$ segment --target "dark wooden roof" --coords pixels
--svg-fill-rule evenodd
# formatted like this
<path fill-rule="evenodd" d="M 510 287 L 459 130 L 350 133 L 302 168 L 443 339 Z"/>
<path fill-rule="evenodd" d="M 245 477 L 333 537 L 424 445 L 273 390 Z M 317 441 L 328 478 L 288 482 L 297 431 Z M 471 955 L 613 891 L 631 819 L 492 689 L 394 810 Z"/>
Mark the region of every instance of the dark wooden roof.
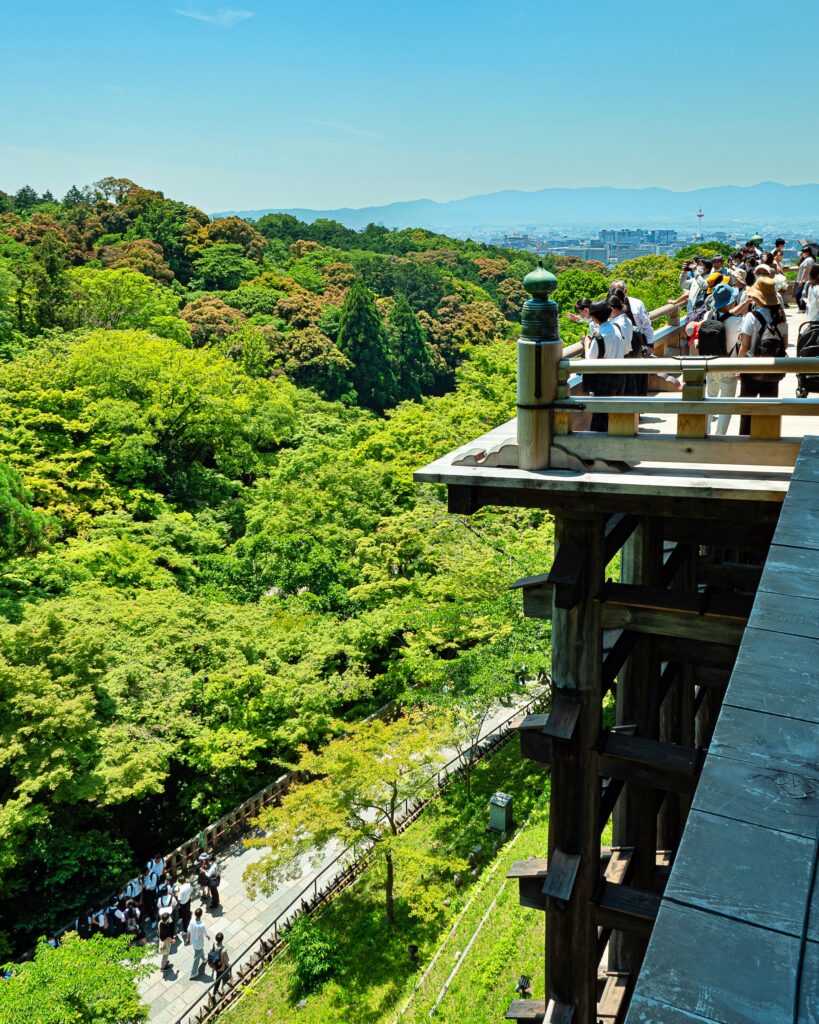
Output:
<path fill-rule="evenodd" d="M 709 751 L 628 1014 L 626 1024 L 791 1024 L 806 905 L 811 904 L 800 989 L 799 1024 L 819 1021 L 819 887 L 810 885 L 819 819 L 819 438 L 807 437 L 803 443 Z"/>

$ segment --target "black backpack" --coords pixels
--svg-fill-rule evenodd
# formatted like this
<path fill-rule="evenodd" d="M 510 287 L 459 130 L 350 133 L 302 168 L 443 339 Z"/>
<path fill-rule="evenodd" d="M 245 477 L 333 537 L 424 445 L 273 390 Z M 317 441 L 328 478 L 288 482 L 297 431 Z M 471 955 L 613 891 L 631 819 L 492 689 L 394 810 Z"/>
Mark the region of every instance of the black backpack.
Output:
<path fill-rule="evenodd" d="M 805 321 L 800 329 L 797 341 L 796 350 L 797 357 L 806 358 L 819 358 L 819 322 Z M 810 393 L 819 393 L 819 375 L 814 374 L 810 375 L 799 374 L 797 378 L 797 397 L 805 397 Z"/>
<path fill-rule="evenodd" d="M 759 325 L 759 329 L 757 333 L 749 355 L 753 357 L 768 358 L 783 357 L 786 353 L 786 346 L 780 330 L 780 325 L 767 318 L 758 310 L 754 310 L 753 315 Z M 750 375 L 760 382 L 770 381 L 778 382 L 785 378 L 785 373 L 781 374 Z"/>
<path fill-rule="evenodd" d="M 725 358 L 728 354 L 727 349 L 727 335 L 723 319 L 716 316 L 701 321 L 697 339 L 698 352 L 702 356 Z"/>

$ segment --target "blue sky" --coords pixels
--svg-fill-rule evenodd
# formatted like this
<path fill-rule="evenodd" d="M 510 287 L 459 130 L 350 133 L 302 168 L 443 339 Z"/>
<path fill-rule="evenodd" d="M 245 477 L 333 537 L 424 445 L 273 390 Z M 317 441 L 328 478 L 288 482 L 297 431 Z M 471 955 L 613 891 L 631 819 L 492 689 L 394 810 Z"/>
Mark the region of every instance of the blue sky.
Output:
<path fill-rule="evenodd" d="M 683 188 L 772 180 L 793 184 L 818 180 L 819 150 L 815 115 L 799 101 L 815 95 L 819 4 L 775 5 L 766 0 L 679 4 L 661 0 L 612 3 L 541 0 L 381 0 L 313 0 L 297 3 L 274 0 L 145 0 L 5 1 L 0 40 L 0 188 L 10 192 L 25 183 L 57 193 L 108 175 L 125 176 L 211 211 L 229 208 L 361 206 L 422 197 L 443 200 L 508 188 L 598 185 Z"/>

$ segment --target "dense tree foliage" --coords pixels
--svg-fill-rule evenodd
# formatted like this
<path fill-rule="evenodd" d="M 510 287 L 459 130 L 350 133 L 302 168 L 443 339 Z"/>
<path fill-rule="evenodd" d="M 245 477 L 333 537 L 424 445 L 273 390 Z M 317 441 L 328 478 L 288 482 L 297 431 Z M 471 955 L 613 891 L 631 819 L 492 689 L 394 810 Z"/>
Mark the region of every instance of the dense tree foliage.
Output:
<path fill-rule="evenodd" d="M 548 658 L 548 625 L 525 619 L 507 585 L 548 565 L 551 540 L 548 517 L 539 511 L 482 511 L 467 522 L 447 515 L 436 488 L 413 485 L 412 470 L 513 415 L 515 398 L 515 335 L 531 256 L 415 230 L 393 231 L 373 225 L 358 233 L 326 220 L 310 225 L 275 214 L 251 225 L 234 218 L 211 222 L 200 210 L 118 177 L 89 186 L 72 188 L 60 203 L 25 188 L 0 195 L 0 648 L 0 951 L 20 950 L 124 878 L 139 860 L 194 833 L 298 759 L 302 746 L 314 752 L 390 697 L 464 689 L 463 715 L 477 716 L 491 675 L 511 687 L 523 669 L 534 675 Z M 606 290 L 600 269 L 550 262 L 555 269 L 588 275 L 583 285 Z"/>
<path fill-rule="evenodd" d="M 262 847 L 266 852 L 245 871 L 249 891 L 274 892 L 283 879 L 299 877 L 303 872 L 305 859 L 319 865 L 328 842 L 339 841 L 360 856 L 372 848 L 383 870 L 386 919 L 390 925 L 395 921 L 394 901 L 395 879 L 394 846 L 407 802 L 428 799 L 434 788 L 436 774 L 447 758 L 439 751 L 446 735 L 418 716 L 409 714 L 389 724 L 376 720 L 348 728 L 348 734 L 329 743 L 319 754 L 303 748 L 299 767 L 313 779 L 327 780 L 327 784 L 304 783 L 294 787 L 284 796 L 280 807 L 263 810 L 258 821 L 265 834 L 263 838 L 248 840 L 249 845 Z"/>
<path fill-rule="evenodd" d="M 106 939 L 98 936 L 85 943 L 72 934 L 57 949 L 41 941 L 32 962 L 10 966 L 9 973 L 0 986 L 0 1024 L 22 1024 L 25 1020 L 42 1024 L 65 1024 L 70 1021 L 104 1024 L 137 1024 L 148 1017 L 148 1008 L 140 1000 L 136 981 L 149 969 L 141 964 L 145 949 L 130 945 L 130 938 Z"/>

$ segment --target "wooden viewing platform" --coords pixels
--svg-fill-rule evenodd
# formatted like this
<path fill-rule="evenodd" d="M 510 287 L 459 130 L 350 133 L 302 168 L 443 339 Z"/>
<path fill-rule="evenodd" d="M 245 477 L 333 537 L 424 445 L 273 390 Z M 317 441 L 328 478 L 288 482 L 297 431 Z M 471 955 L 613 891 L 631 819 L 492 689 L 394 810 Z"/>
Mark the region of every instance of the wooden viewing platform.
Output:
<path fill-rule="evenodd" d="M 552 620 L 552 711 L 525 719 L 520 726 L 522 755 L 551 768 L 549 843 L 540 860 L 514 866 L 522 904 L 545 913 L 546 975 L 540 998 L 513 1001 L 507 1019 L 570 1024 L 660 1024 L 766 1024 L 791 1022 L 797 973 L 802 972 L 799 1022 L 819 1021 L 819 897 L 800 953 L 819 809 L 819 558 L 819 398 L 795 398 L 795 374 L 819 370 L 819 360 L 753 360 L 753 372 L 785 373 L 780 399 L 704 399 L 707 373 L 749 371 L 749 361 L 667 358 L 681 331 L 674 323 L 663 332 L 664 359 L 594 362 L 594 372 L 681 375 L 683 391 L 638 398 L 590 398 L 579 393 L 584 363 L 567 359 L 558 337 L 550 274 L 529 275 L 518 353 L 518 417 L 416 472 L 416 481 L 446 485 L 450 511 L 469 515 L 487 506 L 543 507 L 555 515 L 555 557 L 550 569 L 517 582 L 525 615 Z M 750 415 L 750 435 L 708 436 L 708 414 Z M 591 411 L 609 414 L 607 433 L 586 431 Z M 615 693 L 615 725 L 604 729 L 602 707 L 609 691 Z M 614 846 L 601 852 L 600 834 L 611 819 Z M 619 552 L 620 579 L 606 580 L 607 568 Z M 801 318 L 789 312 L 791 348 Z"/>
<path fill-rule="evenodd" d="M 819 1018 L 819 891 L 812 880 L 819 823 L 819 514 L 819 438 L 807 438 L 803 444 L 781 514 L 675 862 L 664 895 L 627 1020 L 628 1024 L 695 1024 L 699 1022 L 816 1022 Z M 797 983 L 800 999 L 796 1017 Z"/>

